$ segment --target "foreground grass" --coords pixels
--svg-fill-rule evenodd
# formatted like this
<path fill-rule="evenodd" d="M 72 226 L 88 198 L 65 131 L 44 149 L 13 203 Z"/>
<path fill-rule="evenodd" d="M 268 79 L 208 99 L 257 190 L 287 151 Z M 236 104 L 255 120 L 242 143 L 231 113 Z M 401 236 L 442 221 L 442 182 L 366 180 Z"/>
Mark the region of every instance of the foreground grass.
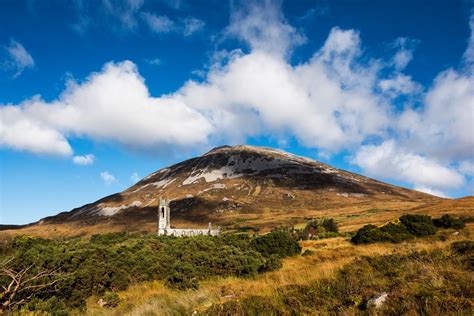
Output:
<path fill-rule="evenodd" d="M 472 240 L 474 226 L 471 224 L 457 234 L 454 230 L 444 230 L 429 238 L 417 239 L 400 244 L 376 244 L 357 246 L 353 245 L 343 238 L 337 238 L 302 242 L 303 252 L 310 249 L 313 253 L 309 256 L 301 256 L 285 259 L 280 270 L 259 275 L 251 279 L 244 279 L 232 277 L 216 278 L 202 282 L 199 290 L 178 291 L 167 288 L 160 282 L 148 282 L 133 286 L 126 290 L 118 293 L 121 301 L 115 309 L 100 308 L 97 303 L 98 297 L 91 297 L 87 303 L 87 315 L 173 315 L 198 313 L 209 314 L 252 314 L 243 307 L 256 305 L 260 308 L 274 309 L 275 314 L 281 313 L 286 314 L 293 310 L 311 314 L 316 309 L 306 310 L 305 302 L 300 302 L 306 292 L 314 292 L 318 285 L 325 284 L 333 287 L 335 294 L 338 290 L 337 282 L 342 282 L 340 269 L 350 276 L 362 276 L 366 279 L 373 280 L 376 284 L 369 284 L 369 288 L 377 290 L 372 293 L 356 278 L 352 278 L 349 287 L 359 284 L 360 292 L 355 294 L 337 310 L 332 310 L 322 303 L 319 307 L 322 312 L 333 313 L 345 311 L 350 314 L 362 313 L 361 307 L 366 299 L 389 286 L 395 279 L 388 276 L 383 277 L 367 263 L 367 259 L 357 259 L 365 256 L 376 257 L 387 255 L 411 256 L 398 258 L 394 265 L 403 266 L 408 274 L 404 274 L 396 280 L 409 280 L 407 287 L 398 288 L 390 285 L 397 290 L 389 294 L 389 302 L 418 295 L 418 303 L 421 307 L 424 301 L 434 297 L 442 298 L 453 293 L 455 284 L 473 284 L 472 272 L 465 266 L 450 257 L 451 252 L 450 245 L 454 242 L 462 240 Z M 416 305 L 398 306 L 403 309 L 386 310 L 386 313 L 437 313 L 467 310 L 473 303 L 472 293 L 463 293 L 467 298 L 451 302 L 452 311 L 447 307 L 443 310 L 417 310 Z M 294 298 L 296 306 L 290 305 L 283 298 Z M 357 266 L 365 266 L 366 270 L 357 270 Z M 428 291 L 423 292 L 423 287 L 428 284 Z M 381 262 L 387 260 L 392 257 L 384 257 Z M 417 257 L 413 252 L 420 253 Z"/>

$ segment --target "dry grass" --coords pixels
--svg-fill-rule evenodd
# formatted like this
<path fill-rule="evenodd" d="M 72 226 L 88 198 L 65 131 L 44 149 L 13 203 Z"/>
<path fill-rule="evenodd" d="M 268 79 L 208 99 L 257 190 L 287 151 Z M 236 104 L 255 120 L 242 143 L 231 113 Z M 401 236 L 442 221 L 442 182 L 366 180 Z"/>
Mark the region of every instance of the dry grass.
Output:
<path fill-rule="evenodd" d="M 302 226 L 307 222 L 308 218 L 332 217 L 337 221 L 341 232 L 355 231 L 364 225 L 369 223 L 379 225 L 407 213 L 431 215 L 435 217 L 444 214 L 450 214 L 458 216 L 471 216 L 474 212 L 474 197 L 466 197 L 461 199 L 451 200 L 440 200 L 432 203 L 422 204 L 418 202 L 409 202 L 377 201 L 369 203 L 346 203 L 339 207 L 320 210 L 303 209 L 296 211 L 284 212 L 266 210 L 258 214 L 229 214 L 219 220 L 227 223 L 236 221 L 244 226 L 258 227 L 261 232 L 269 232 L 273 227 L 293 225 L 297 227 Z M 92 224 L 80 223 L 45 224 L 32 226 L 20 229 L 0 231 L 0 239 L 20 234 L 25 234 L 42 237 L 53 238 L 75 236 L 89 236 L 93 234 L 121 231 L 131 231 L 151 233 L 156 231 L 156 222 L 134 220 L 119 223 L 110 221 Z M 196 227 L 196 223 L 177 218 L 172 224 L 178 227 Z"/>
<path fill-rule="evenodd" d="M 474 231 L 474 225 L 470 224 L 457 235 L 452 231 L 440 232 L 448 237 L 444 242 L 437 236 L 422 239 L 418 239 L 400 244 L 376 244 L 355 246 L 343 238 L 337 238 L 315 241 L 306 241 L 302 243 L 303 250 L 310 249 L 315 253 L 310 256 L 298 256 L 284 260 L 283 267 L 276 271 L 263 274 L 251 279 L 232 278 L 218 278 L 202 282 L 199 290 L 178 291 L 167 288 L 160 282 L 150 282 L 132 286 L 128 290 L 118 293 L 122 301 L 116 309 L 102 309 L 97 304 L 97 298 L 91 298 L 88 302 L 88 315 L 163 315 L 190 314 L 194 311 L 204 311 L 212 305 L 222 303 L 228 300 L 240 299 L 251 295 L 272 296 L 279 287 L 292 284 L 306 285 L 316 280 L 333 276 L 336 271 L 356 258 L 362 256 L 375 256 L 394 253 L 405 254 L 414 251 L 443 249 L 449 246 L 454 241 L 472 239 Z M 435 278 L 430 282 L 436 282 Z"/>

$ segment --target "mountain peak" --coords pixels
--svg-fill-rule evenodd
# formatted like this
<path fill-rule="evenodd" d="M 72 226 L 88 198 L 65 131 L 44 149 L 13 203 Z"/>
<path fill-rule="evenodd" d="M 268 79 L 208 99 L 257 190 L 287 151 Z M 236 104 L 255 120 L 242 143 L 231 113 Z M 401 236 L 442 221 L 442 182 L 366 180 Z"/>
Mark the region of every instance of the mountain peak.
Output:
<path fill-rule="evenodd" d="M 74 210 L 61 217 L 70 220 L 91 219 L 100 220 L 106 218 L 129 222 L 131 217 L 141 221 L 145 220 L 153 223 L 156 218 L 156 208 L 160 196 L 171 199 L 173 216 L 185 221 L 212 222 L 223 224 L 231 218 L 238 217 L 243 214 L 254 214 L 261 217 L 264 212 L 272 221 L 274 216 L 286 216 L 290 213 L 297 217 L 301 215 L 307 217 L 324 209 L 349 204 L 353 206 L 370 203 L 376 205 L 376 201 L 407 202 L 433 199 L 429 195 L 383 183 L 357 174 L 335 168 L 331 166 L 308 158 L 302 157 L 275 148 L 244 145 L 215 147 L 204 155 L 181 162 L 154 172 L 123 192 L 102 199 L 96 202 Z"/>

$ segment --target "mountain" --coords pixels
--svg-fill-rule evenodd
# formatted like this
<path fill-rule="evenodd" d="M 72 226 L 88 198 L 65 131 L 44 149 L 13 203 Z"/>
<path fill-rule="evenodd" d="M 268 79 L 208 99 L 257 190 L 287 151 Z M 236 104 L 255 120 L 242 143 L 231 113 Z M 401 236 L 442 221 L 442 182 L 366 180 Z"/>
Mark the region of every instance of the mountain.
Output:
<path fill-rule="evenodd" d="M 313 217 L 330 216 L 344 221 L 358 216 L 367 211 L 375 214 L 387 210 L 407 209 L 429 203 L 435 203 L 442 199 L 423 193 L 388 184 L 353 173 L 335 168 L 314 160 L 271 148 L 250 146 L 221 146 L 213 149 L 205 154 L 154 172 L 123 192 L 115 194 L 67 212 L 43 219 L 39 223 L 43 225 L 73 223 L 83 226 L 105 224 L 135 230 L 153 230 L 156 225 L 156 210 L 159 197 L 171 199 L 171 224 L 179 227 L 207 225 L 209 221 L 229 229 L 243 230 L 248 229 L 258 230 L 280 225 L 297 224 Z"/>

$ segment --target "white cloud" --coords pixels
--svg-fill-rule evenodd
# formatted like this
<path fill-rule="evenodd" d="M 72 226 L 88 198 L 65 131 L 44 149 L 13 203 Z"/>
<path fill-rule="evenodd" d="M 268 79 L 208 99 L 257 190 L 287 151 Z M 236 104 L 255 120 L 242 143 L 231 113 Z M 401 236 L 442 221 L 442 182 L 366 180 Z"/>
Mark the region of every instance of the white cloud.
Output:
<path fill-rule="evenodd" d="M 470 159 L 474 156 L 474 77 L 466 74 L 461 74 L 451 69 L 439 74 L 434 83 L 427 93 L 424 100 L 424 107 L 419 110 L 407 109 L 399 118 L 398 128 L 403 137 L 403 143 L 408 147 L 417 148 L 420 152 L 445 160 Z"/>
<path fill-rule="evenodd" d="M 8 58 L 4 66 L 9 70 L 10 69 L 14 71 L 13 77 L 15 78 L 21 75 L 25 69 L 32 68 L 34 67 L 35 63 L 33 58 L 30 54 L 24 47 L 23 45 L 16 41 L 12 39 L 9 45 L 5 47 L 5 49 L 8 55 Z"/>
<path fill-rule="evenodd" d="M 240 39 L 249 45 L 255 51 L 261 50 L 269 53 L 281 55 L 287 55 L 293 47 L 305 43 L 306 37 L 289 24 L 287 22 L 282 14 L 280 6 L 269 1 L 265 1 L 259 4 L 250 2 L 242 7 L 235 8 L 231 10 L 230 25 L 227 27 L 226 34 Z"/>
<path fill-rule="evenodd" d="M 4 127 L 1 132 L 2 143 L 15 148 L 35 152 L 48 151 L 53 154 L 71 154 L 71 149 L 63 135 L 74 135 L 96 139 L 116 141 L 129 148 L 142 149 L 156 149 L 160 146 L 167 144 L 177 148 L 206 143 L 212 127 L 204 116 L 184 103 L 169 97 L 154 98 L 150 96 L 142 78 L 133 63 L 127 61 L 118 64 L 110 63 L 105 65 L 100 73 L 94 73 L 82 84 L 69 82 L 68 87 L 57 100 L 48 103 L 36 98 L 24 102 L 17 106 L 0 106 L 0 118 Z M 43 133 L 31 134 L 31 138 L 21 137 L 21 141 L 17 141 L 18 135 L 25 135 L 23 125 L 27 123 Z M 43 143 L 36 144 L 36 139 L 40 137 L 45 139 Z M 51 144 L 51 148 L 44 147 L 47 141 Z"/>
<path fill-rule="evenodd" d="M 379 86 L 383 92 L 388 94 L 391 97 L 396 97 L 402 95 L 407 95 L 421 92 L 422 88 L 421 86 L 413 81 L 411 77 L 403 74 L 397 74 L 393 77 L 388 79 L 384 79 L 379 82 Z"/>
<path fill-rule="evenodd" d="M 108 172 L 109 171 L 103 171 L 105 172 L 101 172 L 100 175 L 101 179 L 103 180 L 106 185 L 110 185 L 114 183 L 118 182 L 118 181 L 115 176 Z"/>
<path fill-rule="evenodd" d="M 138 174 L 139 173 L 135 172 L 130 176 L 130 180 L 132 183 L 136 183 L 141 180 L 141 179 Z"/>
<path fill-rule="evenodd" d="M 444 198 L 448 198 L 448 197 L 443 191 L 434 189 L 429 187 L 421 186 L 415 186 L 414 189 L 418 191 L 422 192 L 436 196 Z"/>
<path fill-rule="evenodd" d="M 101 4 L 106 14 L 116 19 L 121 23 L 121 27 L 125 29 L 132 29 L 136 28 L 137 24 L 137 20 L 136 16 L 144 4 L 144 0 L 102 0 Z M 97 6 L 97 3 L 93 2 L 93 6 Z"/>
<path fill-rule="evenodd" d="M 356 58 L 360 49 L 360 40 L 357 32 L 335 28 L 331 32 L 324 46 L 308 62 L 295 66 L 289 65 L 281 55 L 270 53 L 258 46 L 248 54 L 235 51 L 228 54 L 228 62 L 222 64 L 218 62 L 212 67 L 204 82 L 190 81 L 172 97 L 192 106 L 205 114 L 219 132 L 221 137 L 237 142 L 244 141 L 247 136 L 254 136 L 262 133 L 273 134 L 280 138 L 289 133 L 295 136 L 303 144 L 309 147 L 321 147 L 332 151 L 357 144 L 369 135 L 383 133 L 389 121 L 387 103 L 371 92 L 375 87 L 376 67 L 358 64 Z M 275 22 L 273 29 L 277 28 L 279 22 L 266 19 L 265 26 Z M 281 34 L 287 29 L 284 23 L 283 30 L 274 32 Z M 245 125 L 245 129 L 240 128 Z"/>
<path fill-rule="evenodd" d="M 6 105 L 0 107 L 0 146 L 18 150 L 24 150 L 39 154 L 46 154 L 64 156 L 68 156 L 72 155 L 72 149 L 65 137 L 60 132 L 50 125 L 32 117 L 24 115 L 21 106 Z"/>
<path fill-rule="evenodd" d="M 362 146 L 353 158 L 352 162 L 362 168 L 367 175 L 378 177 L 389 178 L 414 184 L 416 188 L 433 189 L 450 189 L 460 187 L 464 182 L 463 176 L 453 168 L 447 167 L 432 159 L 408 152 L 398 147 L 394 140 L 388 140 L 379 145 L 370 145 Z"/>
<path fill-rule="evenodd" d="M 468 45 L 466 50 L 463 56 L 464 60 L 467 64 L 474 65 L 474 13 L 472 14 L 471 14 L 469 23 L 470 27 L 471 33 L 470 37 L 468 41 Z"/>
<path fill-rule="evenodd" d="M 474 161 L 461 161 L 458 168 L 459 172 L 460 172 L 465 175 L 468 176 L 474 177 Z"/>
<path fill-rule="evenodd" d="M 401 71 L 410 63 L 413 58 L 413 50 L 416 45 L 417 41 L 407 38 L 400 37 L 396 39 L 393 45 L 398 50 L 393 59 L 393 65 L 397 71 Z"/>
<path fill-rule="evenodd" d="M 168 33 L 174 30 L 175 26 L 175 23 L 171 19 L 166 16 L 159 16 L 148 12 L 144 12 L 143 14 L 142 12 L 142 17 L 152 31 L 159 34 L 162 33 Z"/>
<path fill-rule="evenodd" d="M 0 106 L 0 134 L 3 145 L 18 149 L 64 155 L 73 154 L 66 137 L 75 136 L 117 142 L 128 148 L 156 151 L 166 146 L 177 150 L 214 143 L 230 143 L 245 142 L 248 137 L 269 136 L 282 143 L 295 138 L 300 144 L 328 155 L 344 149 L 352 151 L 363 143 L 376 139 L 383 144 L 363 146 L 355 155 L 354 161 L 371 175 L 405 181 L 425 190 L 447 190 L 461 186 L 464 180 L 460 172 L 450 166 L 459 165 L 460 160 L 471 160 L 474 155 L 474 118 L 474 83 L 471 73 L 449 69 L 439 74 L 431 87 L 424 89 L 403 71 L 412 58 L 413 41 L 399 38 L 396 43 L 398 49 L 393 61 L 366 58 L 359 34 L 356 30 L 344 30 L 336 27 L 331 30 L 323 46 L 307 60 L 293 66 L 288 60 L 292 50 L 306 41 L 305 35 L 286 21 L 278 5 L 266 2 L 260 5 L 249 3 L 232 11 L 230 25 L 225 29 L 224 36 L 240 39 L 248 45 L 249 51 L 245 53 L 239 49 L 216 52 L 209 69 L 201 81 L 190 80 L 174 93 L 157 97 L 151 96 L 135 65 L 130 61 L 106 64 L 100 72 L 92 73 L 83 83 L 69 82 L 66 90 L 53 102 L 45 102 L 38 98 L 27 100 L 18 105 Z M 46 134 L 42 142 L 36 142 L 34 137 L 19 141 L 14 137 L 23 129 L 15 125 L 19 121 L 28 123 Z M 182 25 L 150 15 L 157 32 L 182 32 Z M 402 112 L 393 103 L 394 98 L 402 95 L 422 103 L 415 109 L 408 104 Z"/>
<path fill-rule="evenodd" d="M 184 19 L 182 23 L 183 23 L 183 29 L 182 31 L 184 36 L 189 36 L 200 30 L 205 27 L 205 22 L 199 19 L 193 17 L 189 17 L 185 19 Z"/>
<path fill-rule="evenodd" d="M 90 165 L 94 163 L 95 161 L 95 156 L 92 154 L 86 154 L 88 155 L 79 156 L 75 156 L 73 157 L 73 161 L 75 164 L 82 165 Z"/>

